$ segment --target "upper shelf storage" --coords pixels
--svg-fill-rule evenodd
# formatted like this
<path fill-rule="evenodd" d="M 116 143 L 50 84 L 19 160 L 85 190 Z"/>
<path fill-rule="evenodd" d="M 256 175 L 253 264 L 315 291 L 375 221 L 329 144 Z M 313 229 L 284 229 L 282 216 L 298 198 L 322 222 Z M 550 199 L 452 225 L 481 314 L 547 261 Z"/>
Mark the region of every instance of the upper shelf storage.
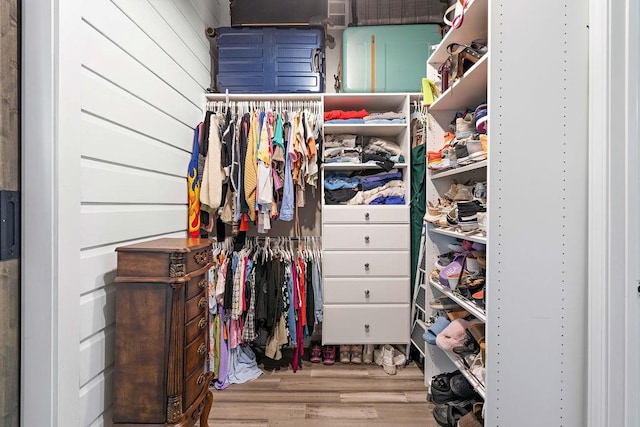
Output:
<path fill-rule="evenodd" d="M 462 25 L 456 29 L 452 29 L 447 33 L 438 47 L 429 58 L 428 63 L 433 66 L 437 66 L 445 62 L 449 55 L 446 48 L 449 44 L 454 43 L 469 44 L 472 40 L 480 38 L 487 39 L 488 30 L 487 26 L 488 8 L 488 0 L 471 0 L 465 12 Z"/>
<path fill-rule="evenodd" d="M 325 134 L 356 134 L 360 135 L 388 137 L 393 136 L 398 136 L 407 129 L 406 124 L 368 124 L 324 124 L 324 130 Z"/>
<path fill-rule="evenodd" d="M 367 93 L 353 94 L 324 94 L 324 111 L 337 110 L 359 110 L 364 109 L 370 112 L 399 111 L 404 111 L 407 94 L 403 93 L 396 94 L 392 93 Z"/>
<path fill-rule="evenodd" d="M 459 79 L 450 86 L 429 108 L 430 112 L 454 110 L 467 106 L 474 107 L 486 101 L 487 97 L 487 90 L 488 62 L 489 53 L 487 53 L 476 63 Z"/>

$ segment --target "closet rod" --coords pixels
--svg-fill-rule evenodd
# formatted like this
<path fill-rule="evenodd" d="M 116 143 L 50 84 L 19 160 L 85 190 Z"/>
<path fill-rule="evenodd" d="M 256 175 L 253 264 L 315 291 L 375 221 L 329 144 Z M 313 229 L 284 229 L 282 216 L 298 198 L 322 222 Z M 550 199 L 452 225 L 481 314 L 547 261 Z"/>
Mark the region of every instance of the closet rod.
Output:
<path fill-rule="evenodd" d="M 231 101 L 320 101 L 322 98 L 322 94 L 304 93 L 271 93 L 249 94 L 206 93 L 205 96 L 206 101 L 224 101 L 222 102 Z"/>
<path fill-rule="evenodd" d="M 321 236 L 304 236 L 297 238 L 299 237 L 279 236 L 247 236 L 246 239 L 251 239 L 264 240 L 268 238 L 275 242 L 279 238 L 284 238 L 288 240 L 295 241 L 303 241 L 310 238 L 321 239 Z"/>

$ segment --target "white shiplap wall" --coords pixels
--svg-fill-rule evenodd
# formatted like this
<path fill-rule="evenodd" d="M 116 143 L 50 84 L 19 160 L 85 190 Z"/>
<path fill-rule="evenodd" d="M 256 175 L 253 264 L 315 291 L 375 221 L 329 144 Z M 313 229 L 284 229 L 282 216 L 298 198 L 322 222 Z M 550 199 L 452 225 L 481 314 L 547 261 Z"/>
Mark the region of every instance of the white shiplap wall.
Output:
<path fill-rule="evenodd" d="M 115 247 L 150 238 L 185 235 L 187 216 L 185 174 L 190 155 L 194 125 L 201 119 L 203 91 L 211 85 L 211 59 L 209 42 L 204 34 L 205 28 L 229 25 L 228 1 L 222 0 L 93 0 L 84 2 L 79 38 L 85 43 L 81 56 L 81 113 L 78 125 L 82 141 L 79 155 L 81 184 L 80 206 L 79 347 L 79 421 L 82 426 L 111 425 L 112 378 L 114 333 L 114 280 L 116 264 Z"/>

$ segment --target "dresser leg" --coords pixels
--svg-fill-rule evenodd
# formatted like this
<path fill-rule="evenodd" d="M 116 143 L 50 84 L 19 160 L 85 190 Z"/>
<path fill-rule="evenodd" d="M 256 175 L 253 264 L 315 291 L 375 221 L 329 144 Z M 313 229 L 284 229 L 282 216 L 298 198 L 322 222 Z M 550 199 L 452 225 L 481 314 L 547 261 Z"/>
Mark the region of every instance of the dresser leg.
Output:
<path fill-rule="evenodd" d="M 208 427 L 208 417 L 212 406 L 213 398 L 213 393 L 209 390 L 205 396 L 205 404 L 200 417 L 200 427 Z"/>

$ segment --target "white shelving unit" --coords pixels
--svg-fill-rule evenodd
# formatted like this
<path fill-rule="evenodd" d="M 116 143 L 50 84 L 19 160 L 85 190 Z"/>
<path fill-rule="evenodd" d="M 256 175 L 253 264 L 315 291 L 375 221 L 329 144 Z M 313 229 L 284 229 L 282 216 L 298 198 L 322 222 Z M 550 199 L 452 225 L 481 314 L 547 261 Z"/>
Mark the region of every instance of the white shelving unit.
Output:
<path fill-rule="evenodd" d="M 452 130 L 449 127 L 457 112 L 470 108 L 472 112 L 479 104 L 486 103 L 489 71 L 490 51 L 482 57 L 445 91 L 441 95 L 428 109 L 431 126 L 427 134 L 427 146 L 430 151 L 437 151 L 444 146 L 444 134 Z M 438 255 L 450 251 L 447 245 L 461 239 L 486 245 L 490 243 L 486 235 L 476 230 L 469 232 L 462 232 L 453 227 L 444 228 L 429 224 L 427 231 L 425 280 L 429 287 L 425 304 L 429 317 L 437 313 L 429 307 L 429 301 L 433 298 L 445 295 L 480 321 L 487 323 L 487 314 L 484 309 L 451 289 L 430 278 L 430 273 L 435 267 L 435 261 Z M 488 32 L 488 0 L 472 0 L 465 13 L 463 25 L 459 28 L 450 30 L 428 60 L 428 76 L 436 81 L 438 67 L 449 57 L 446 47 L 453 42 L 468 45 L 475 39 L 486 39 Z M 427 170 L 427 200 L 434 204 L 443 196 L 454 182 L 462 184 L 469 181 L 487 182 L 489 160 L 483 160 L 471 164 L 443 171 Z M 460 370 L 483 399 L 486 397 L 485 384 L 474 376 L 456 353 L 444 351 L 435 346 L 427 345 L 425 361 L 425 383 L 429 383 L 432 377 L 440 373 Z"/>
<path fill-rule="evenodd" d="M 376 123 L 352 124 L 326 123 L 323 128 L 324 135 L 350 134 L 360 136 L 380 137 L 398 145 L 405 161 L 394 165 L 394 169 L 402 172 L 405 205 L 354 205 L 326 204 L 325 189 L 322 184 L 323 275 L 324 299 L 323 344 L 407 344 L 410 340 L 410 253 L 408 249 L 410 245 L 409 203 L 410 199 L 410 172 L 409 94 L 325 94 L 323 98 L 324 111 L 345 110 L 376 112 L 401 112 L 405 118 L 406 123 L 380 124 Z M 323 163 L 321 181 L 332 172 L 386 172 L 380 166 L 373 164 L 347 163 Z"/>

